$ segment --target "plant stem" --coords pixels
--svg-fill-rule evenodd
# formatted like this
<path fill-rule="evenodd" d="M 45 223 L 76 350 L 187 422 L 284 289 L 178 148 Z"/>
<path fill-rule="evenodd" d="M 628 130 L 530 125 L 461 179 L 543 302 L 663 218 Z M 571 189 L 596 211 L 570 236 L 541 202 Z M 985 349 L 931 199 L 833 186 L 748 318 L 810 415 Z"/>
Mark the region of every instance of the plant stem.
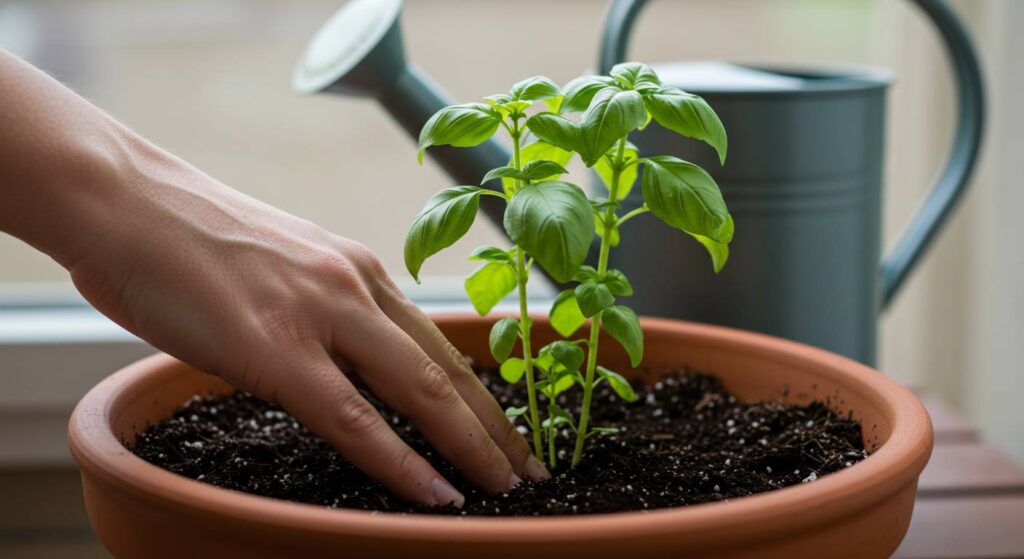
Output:
<path fill-rule="evenodd" d="M 571 467 L 575 468 L 581 460 L 585 441 L 587 436 L 591 403 L 595 382 L 594 378 L 597 364 L 598 348 L 600 328 L 600 312 L 591 318 L 587 363 L 585 375 L 584 392 Z M 622 137 L 618 146 L 609 195 L 609 204 L 605 211 L 601 241 L 597 274 L 598 281 L 603 280 L 607 272 L 611 238 L 615 217 L 615 209 L 623 163 L 626 138 Z"/>
<path fill-rule="evenodd" d="M 534 452 L 538 459 L 543 461 L 544 453 L 535 384 L 533 361 L 531 343 L 531 327 L 529 319 L 526 285 L 528 281 L 528 273 L 524 251 L 516 246 L 516 271 L 520 312 L 519 320 L 523 351 L 523 357 L 528 396 Z M 517 123 L 511 131 L 513 143 L 513 164 L 516 169 L 521 169 L 520 148 L 520 131 Z M 517 190 L 523 186 L 521 180 L 516 179 Z"/>
<path fill-rule="evenodd" d="M 557 458 L 555 450 L 555 432 L 554 417 L 549 413 L 548 445 L 548 460 L 550 468 L 554 469 L 557 465 Z M 553 402 L 554 398 L 549 399 Z"/>

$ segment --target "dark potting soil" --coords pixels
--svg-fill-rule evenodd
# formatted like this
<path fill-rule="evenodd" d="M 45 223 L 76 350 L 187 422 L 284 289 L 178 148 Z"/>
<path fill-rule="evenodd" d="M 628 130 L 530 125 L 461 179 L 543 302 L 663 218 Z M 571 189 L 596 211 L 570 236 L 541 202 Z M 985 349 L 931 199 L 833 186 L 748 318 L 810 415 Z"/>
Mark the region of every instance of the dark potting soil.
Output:
<path fill-rule="evenodd" d="M 132 451 L 147 461 L 184 476 L 221 487 L 269 497 L 333 507 L 392 512 L 477 515 L 537 515 L 582 514 L 654 509 L 732 499 L 808 482 L 850 466 L 866 457 L 859 422 L 836 415 L 819 401 L 802 407 L 774 402 L 743 403 L 730 396 L 713 376 L 682 371 L 651 386 L 635 385 L 639 397 L 635 403 L 624 403 L 603 383 L 595 392 L 591 425 L 620 428 L 619 434 L 591 437 L 582 464 L 574 470 L 567 468 L 573 443 L 572 432 L 562 430 L 558 442 L 559 464 L 552 479 L 539 482 L 525 481 L 506 495 L 480 494 L 460 477 L 405 420 L 371 398 L 388 422 L 411 447 L 423 455 L 466 496 L 465 508 L 419 506 L 399 499 L 358 470 L 279 407 L 241 392 L 227 397 L 192 398 L 171 418 L 146 429 Z M 481 378 L 503 406 L 524 406 L 522 386 L 508 386 L 494 371 L 481 371 Z M 562 404 L 578 416 L 578 393 Z"/>

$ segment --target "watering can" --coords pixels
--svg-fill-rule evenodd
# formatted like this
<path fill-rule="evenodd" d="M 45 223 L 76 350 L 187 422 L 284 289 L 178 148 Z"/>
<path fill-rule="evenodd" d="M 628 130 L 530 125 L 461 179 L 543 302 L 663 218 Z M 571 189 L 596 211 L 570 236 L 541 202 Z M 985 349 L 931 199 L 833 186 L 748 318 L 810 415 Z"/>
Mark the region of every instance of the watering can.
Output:
<path fill-rule="evenodd" d="M 629 304 L 641 314 L 681 318 L 754 330 L 809 343 L 874 365 L 878 314 L 890 303 L 964 191 L 978 155 L 984 120 L 983 86 L 979 65 L 967 32 L 949 6 L 943 0 L 913 0 L 939 31 L 954 69 L 958 116 L 954 142 L 940 178 L 894 247 L 881 259 L 881 197 L 887 75 L 880 71 L 839 68 L 767 68 L 718 63 L 681 62 L 653 65 L 664 83 L 703 96 L 718 113 L 729 135 L 729 158 L 722 168 L 709 147 L 671 133 L 654 123 L 630 137 L 642 153 L 676 155 L 705 167 L 719 184 L 737 224 L 729 263 L 716 277 L 698 243 L 652 218 L 634 220 L 609 262 L 629 276 L 637 291 Z M 434 112 L 453 103 L 435 83 L 405 59 L 399 20 L 403 0 L 353 0 L 340 9 L 316 34 L 293 73 L 293 85 L 297 90 L 369 97 L 378 101 L 413 138 Z M 508 164 L 510 151 L 493 139 L 473 148 L 434 147 L 427 152 L 460 184 L 477 184 L 490 169 Z M 613 0 L 604 31 L 599 64 L 602 73 L 625 58 L 626 44 L 644 0 Z M 501 201 L 485 196 L 481 205 L 489 217 L 501 224 Z M 632 196 L 623 202 L 625 212 L 643 202 Z"/>

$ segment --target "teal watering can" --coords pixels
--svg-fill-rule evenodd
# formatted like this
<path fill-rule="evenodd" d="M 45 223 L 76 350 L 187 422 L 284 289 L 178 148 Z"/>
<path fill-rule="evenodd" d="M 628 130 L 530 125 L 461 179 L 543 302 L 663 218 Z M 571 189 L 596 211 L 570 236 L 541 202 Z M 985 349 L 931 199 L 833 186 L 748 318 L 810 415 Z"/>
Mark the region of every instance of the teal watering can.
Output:
<path fill-rule="evenodd" d="M 940 32 L 954 70 L 958 113 L 955 140 L 939 180 L 895 246 L 881 259 L 881 199 L 887 77 L 883 72 L 837 68 L 767 68 L 718 63 L 679 62 L 654 65 L 663 82 L 703 96 L 718 113 L 729 135 L 729 158 L 722 168 L 710 148 L 666 131 L 655 123 L 630 137 L 643 153 L 672 154 L 708 168 L 719 184 L 737 224 L 729 263 L 716 277 L 698 245 L 655 219 L 636 219 L 612 256 L 611 265 L 628 274 L 638 293 L 629 302 L 639 313 L 693 320 L 755 330 L 813 344 L 873 365 L 876 358 L 877 316 L 893 298 L 964 191 L 978 155 L 984 123 L 984 91 L 979 64 L 969 36 L 951 8 L 943 0 L 913 0 Z M 454 102 L 420 70 L 406 62 L 399 22 L 402 0 L 353 0 L 340 9 L 316 34 L 293 73 L 293 86 L 302 93 L 326 92 L 375 98 L 414 139 L 431 114 Z M 433 148 L 427 152 L 460 184 L 477 184 L 490 169 L 507 164 L 511 155 L 504 145 L 493 139 L 473 148 Z M 624 59 L 628 38 L 644 0 L 614 0 L 611 5 L 600 51 L 599 67 L 603 72 Z M 500 225 L 503 208 L 490 197 L 483 197 L 483 210 Z M 643 202 L 636 197 L 625 200 L 626 211 Z"/>

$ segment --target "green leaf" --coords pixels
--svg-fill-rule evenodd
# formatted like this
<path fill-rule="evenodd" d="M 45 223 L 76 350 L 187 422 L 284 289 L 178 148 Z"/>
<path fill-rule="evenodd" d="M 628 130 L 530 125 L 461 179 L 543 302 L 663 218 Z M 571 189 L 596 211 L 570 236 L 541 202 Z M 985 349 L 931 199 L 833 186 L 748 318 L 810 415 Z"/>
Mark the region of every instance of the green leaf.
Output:
<path fill-rule="evenodd" d="M 445 107 L 433 115 L 422 128 L 419 138 L 418 162 L 422 163 L 423 154 L 428 147 L 439 145 L 451 145 L 457 147 L 466 147 L 478 145 L 490 138 L 496 131 L 502 119 L 501 114 L 491 106 L 481 103 L 470 103 Z"/>
<path fill-rule="evenodd" d="M 623 87 L 628 89 L 643 90 L 659 87 L 661 83 L 659 78 L 655 72 L 647 65 L 639 62 L 626 62 L 615 65 L 610 72 L 611 76 Z"/>
<path fill-rule="evenodd" d="M 504 227 L 510 238 L 537 261 L 556 281 L 565 282 L 570 280 L 585 260 L 594 234 L 594 227 L 591 207 L 583 191 L 575 185 L 558 181 L 548 181 L 528 185 L 515 194 L 509 203 L 504 216 Z"/>
<path fill-rule="evenodd" d="M 404 253 L 405 263 L 408 270 L 415 280 L 419 282 L 418 275 L 423 263 L 428 257 L 453 244 L 469 230 L 476 216 L 482 189 L 474 186 L 459 186 L 443 190 L 431 197 L 414 219 L 405 241 Z"/>
<path fill-rule="evenodd" d="M 495 305 L 511 293 L 517 286 L 517 280 L 514 266 L 509 262 L 487 262 L 466 279 L 464 286 L 471 303 L 477 312 L 482 316 L 486 315 Z"/>
<path fill-rule="evenodd" d="M 569 337 L 579 329 L 586 321 L 577 303 L 575 293 L 573 289 L 566 289 L 558 294 L 551 308 L 549 315 L 550 322 L 555 331 L 564 337 Z"/>
<path fill-rule="evenodd" d="M 483 246 L 475 249 L 469 258 L 469 260 L 475 260 L 497 262 L 512 262 L 512 257 L 510 252 L 493 246 Z"/>
<path fill-rule="evenodd" d="M 527 127 L 538 139 L 549 144 L 570 152 L 579 152 L 582 145 L 582 133 L 580 128 L 575 122 L 556 114 L 548 112 L 543 112 L 532 116 L 526 122 Z"/>
<path fill-rule="evenodd" d="M 540 371 L 545 375 L 548 375 L 551 371 L 552 367 L 554 367 L 555 363 L 553 356 L 549 353 L 539 353 L 536 359 L 533 360 L 534 367 Z"/>
<path fill-rule="evenodd" d="M 512 166 L 503 166 L 490 170 L 482 179 L 480 184 L 485 184 L 493 180 L 500 178 L 507 178 L 525 180 L 525 177 L 522 171 Z"/>
<path fill-rule="evenodd" d="M 558 340 L 547 345 L 540 351 L 543 353 L 550 353 L 556 362 L 560 364 L 569 372 L 578 371 L 584 362 L 585 356 L 584 351 L 577 345 L 568 341 L 562 340 Z"/>
<path fill-rule="evenodd" d="M 593 427 L 590 431 L 587 436 L 596 435 L 613 435 L 619 433 L 620 429 L 613 427 Z"/>
<path fill-rule="evenodd" d="M 727 224 L 729 214 L 718 186 L 709 174 L 698 166 L 671 156 L 659 156 L 646 159 L 642 182 L 642 188 L 645 201 L 651 212 L 671 226 L 689 233 L 702 235 L 722 243 L 730 243 L 732 236 L 731 228 Z"/>
<path fill-rule="evenodd" d="M 528 412 L 528 407 L 519 407 L 511 406 L 505 409 L 505 413 L 506 417 L 513 418 L 518 417 L 523 415 Z"/>
<path fill-rule="evenodd" d="M 555 427 L 561 424 L 568 424 L 575 431 L 574 421 L 572 415 L 564 409 L 556 404 L 553 403 L 548 405 L 549 420 L 554 422 Z M 552 424 L 548 423 L 545 427 L 548 427 Z"/>
<path fill-rule="evenodd" d="M 616 196 L 616 200 L 623 200 L 631 191 L 636 181 L 638 173 L 638 166 L 635 162 L 638 158 L 638 152 L 636 146 L 628 142 L 624 151 L 624 160 L 625 166 L 621 172 Z M 614 173 L 612 166 L 607 157 L 602 157 L 594 164 L 593 168 L 606 188 L 611 191 Z M 613 157 L 617 156 L 617 147 L 613 146 L 606 155 Z"/>
<path fill-rule="evenodd" d="M 523 178 L 527 180 L 534 181 L 544 180 L 546 177 L 557 176 L 568 172 L 561 164 L 548 160 L 538 159 L 529 162 L 523 165 L 522 172 Z"/>
<path fill-rule="evenodd" d="M 726 263 L 729 257 L 729 244 L 718 242 L 702 235 L 686 232 L 701 244 L 706 250 L 711 258 L 715 273 L 719 273 Z M 727 235 L 731 238 L 734 225 L 730 214 L 727 219 L 726 226 Z"/>
<path fill-rule="evenodd" d="M 615 298 L 607 285 L 593 280 L 589 280 L 578 285 L 575 289 L 576 298 L 580 309 L 583 315 L 587 317 L 592 317 L 615 303 Z"/>
<path fill-rule="evenodd" d="M 559 113 L 564 97 L 565 96 L 560 95 L 552 97 L 543 100 L 547 106 L 549 111 L 555 113 Z"/>
<path fill-rule="evenodd" d="M 552 426 L 557 427 L 564 424 L 568 424 L 572 427 L 570 420 L 564 417 L 560 416 L 551 416 L 544 419 L 541 423 L 542 429 L 546 430 L 551 428 Z"/>
<path fill-rule="evenodd" d="M 489 338 L 489 344 L 492 355 L 498 363 L 502 363 L 508 359 L 514 347 L 519 335 L 519 323 L 515 318 L 507 317 L 496 322 L 492 327 Z"/>
<path fill-rule="evenodd" d="M 558 110 L 560 114 L 585 111 L 589 106 L 594 96 L 600 91 L 608 87 L 616 87 L 616 81 L 612 78 L 605 76 L 583 76 L 570 81 L 564 88 L 565 96 Z"/>
<path fill-rule="evenodd" d="M 633 293 L 633 288 L 626 276 L 619 270 L 614 269 L 608 269 L 603 282 L 607 286 L 611 293 L 616 296 L 631 296 Z"/>
<path fill-rule="evenodd" d="M 503 105 L 510 113 L 513 112 L 522 113 L 532 105 L 532 102 L 523 100 L 515 100 L 507 102 Z"/>
<path fill-rule="evenodd" d="M 518 101 L 535 101 L 542 100 L 562 95 L 561 90 L 553 81 L 546 77 L 542 76 L 535 76 L 521 81 L 513 85 L 509 93 L 509 97 L 513 100 Z"/>
<path fill-rule="evenodd" d="M 705 142 L 715 149 L 723 165 L 725 160 L 727 151 L 727 136 L 722 122 L 714 111 L 703 98 L 675 88 L 660 88 L 644 92 L 644 99 L 647 109 L 655 120 L 662 126 L 685 136 Z"/>
<path fill-rule="evenodd" d="M 615 393 L 624 400 L 631 402 L 635 401 L 637 397 L 635 392 L 629 381 L 619 374 L 598 364 L 597 371 L 601 378 L 607 381 Z"/>
<path fill-rule="evenodd" d="M 515 384 L 525 375 L 525 363 L 522 358 L 511 357 L 504 361 L 500 367 L 500 374 L 505 381 L 511 384 Z"/>
<path fill-rule="evenodd" d="M 634 368 L 639 365 L 643 356 L 643 333 L 636 315 L 632 310 L 624 306 L 616 305 L 605 309 L 601 314 L 601 324 L 604 329 L 623 346 L 630 358 L 631 364 Z"/>
<path fill-rule="evenodd" d="M 532 161 L 543 160 L 552 161 L 563 166 L 567 164 L 572 156 L 572 152 L 563 149 L 543 141 L 535 141 L 523 147 L 520 151 L 520 163 L 523 167 Z M 514 183 L 513 179 L 503 178 L 502 181 L 506 194 L 510 194 Z M 532 179 L 535 182 L 551 180 L 556 180 L 561 174 L 554 174 L 546 177 L 539 177 Z"/>
<path fill-rule="evenodd" d="M 579 127 L 579 142 L 577 151 L 581 156 L 588 167 L 593 166 L 615 143 L 644 123 L 646 114 L 641 95 L 634 91 L 625 91 L 612 88 L 607 88 L 598 92 L 594 97 L 588 109 L 583 113 Z"/>
<path fill-rule="evenodd" d="M 597 270 L 591 266 L 587 265 L 583 265 L 580 269 L 574 276 L 572 279 L 579 282 L 584 282 L 592 279 L 596 279 L 598 275 Z"/>

